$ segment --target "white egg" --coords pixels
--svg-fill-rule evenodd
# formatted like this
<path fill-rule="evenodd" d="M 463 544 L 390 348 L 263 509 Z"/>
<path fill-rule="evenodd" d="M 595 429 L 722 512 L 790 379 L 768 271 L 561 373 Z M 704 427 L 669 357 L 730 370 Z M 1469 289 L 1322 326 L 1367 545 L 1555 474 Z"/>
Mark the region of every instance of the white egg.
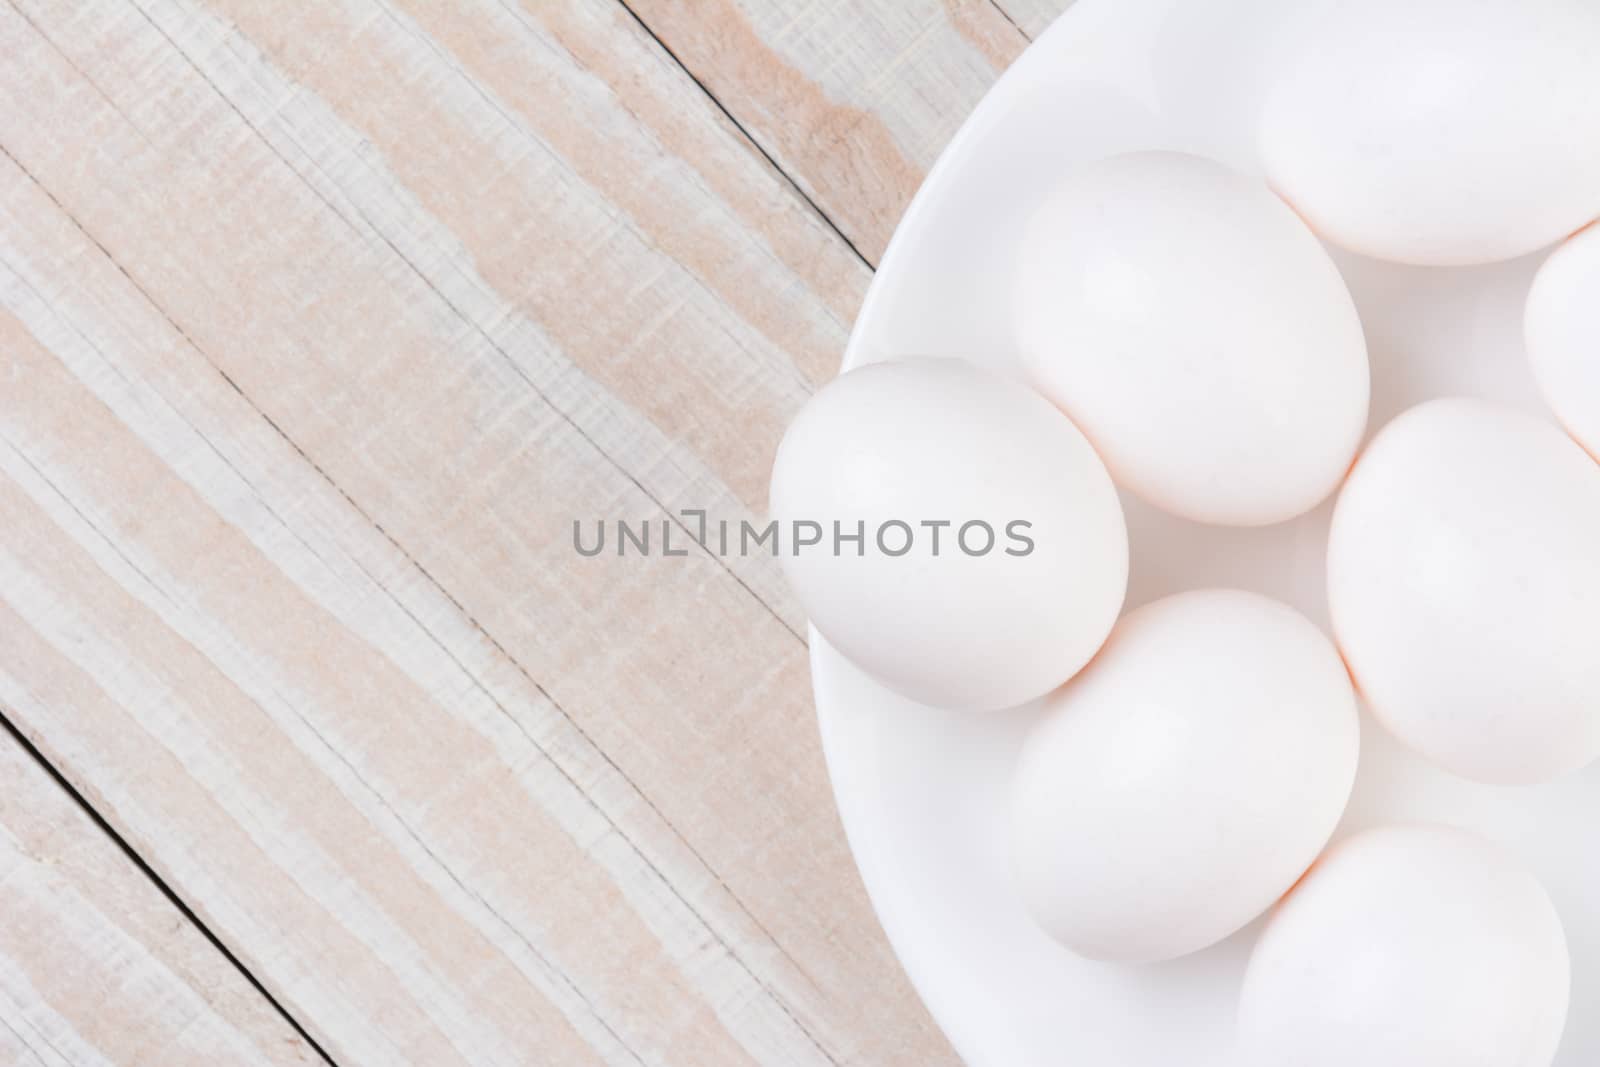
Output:
<path fill-rule="evenodd" d="M 1600 215 L 1600 6 L 1588 0 L 1344 0 L 1322 4 L 1283 54 L 1261 118 L 1260 148 L 1269 181 L 1325 239 L 1372 257 L 1422 265 L 1460 265 L 1512 259 L 1563 238 Z"/>
<path fill-rule="evenodd" d="M 1548 780 L 1590 762 L 1600 751 L 1600 467 L 1558 429 L 1532 416 L 1471 399 L 1433 401 L 1405 412 L 1381 431 L 1357 463 L 1334 510 L 1328 554 L 1329 600 L 1335 634 L 1359 689 L 1377 717 L 1400 739 L 1451 772 L 1488 783 L 1521 784 Z"/>
<path fill-rule="evenodd" d="M 1081 668 L 1103 643 L 1121 608 L 1128 570 L 1127 536 L 1119 500 L 1103 464 L 1069 420 L 1026 386 L 953 359 L 911 359 L 863 366 L 827 384 L 800 412 L 780 444 L 771 484 L 771 510 L 783 536 L 782 565 L 811 622 L 845 656 L 895 690 L 927 705 L 995 710 L 1032 700 L 1061 684 Z M 789 535 L 801 523 L 815 523 L 822 543 L 803 548 Z M 835 530 L 863 539 L 835 544 Z"/>
<path fill-rule="evenodd" d="M 1365 432 L 1370 377 L 1361 323 L 1337 269 L 1306 226 L 1264 186 L 1201 157 L 1155 152 L 1112 157 L 1080 172 L 1053 192 L 1028 224 L 1016 270 L 1015 335 L 1029 378 L 1085 431 L 1118 482 L 1164 510 L 1201 522 L 1248 526 L 1282 521 L 1308 510 L 1334 491 Z"/>
<path fill-rule="evenodd" d="M 1348 802 L 1358 762 L 1359 726 L 1354 693 L 1333 645 L 1315 626 L 1288 606 L 1256 594 L 1228 589 L 1184 593 L 1145 606 L 1124 617 L 1095 661 L 1070 684 L 1048 699 L 1046 714 L 1025 743 L 1012 788 L 1011 843 L 1018 885 L 1028 910 L 1046 931 L 1080 956 L 1106 961 L 1147 962 L 1183 956 L 1224 939 L 1270 907 L 1299 878 L 1324 847 Z"/>
<path fill-rule="evenodd" d="M 1540 882 L 1496 847 L 1461 831 L 1421 826 L 1374 829 L 1333 847 L 1273 914 L 1252 955 L 1243 985 L 1238 1019 L 1240 1043 L 1246 1067 L 1550 1067 L 1561 1038 L 1569 1001 L 1569 955 L 1560 919 Z"/>
<path fill-rule="evenodd" d="M 1540 269 L 1530 292 L 1525 315 L 1525 334 L 1531 365 L 1544 396 L 1568 432 L 1594 456 L 1600 460 L 1600 226 L 1591 227 L 1558 248 Z"/>

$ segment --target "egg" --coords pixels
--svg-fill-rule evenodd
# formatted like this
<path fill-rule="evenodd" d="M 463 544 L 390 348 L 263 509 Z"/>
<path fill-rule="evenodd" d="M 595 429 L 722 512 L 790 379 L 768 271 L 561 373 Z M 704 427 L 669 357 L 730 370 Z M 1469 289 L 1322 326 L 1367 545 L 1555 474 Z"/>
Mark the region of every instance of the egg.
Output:
<path fill-rule="evenodd" d="M 1446 398 L 1404 412 L 1378 434 L 1356 465 L 1334 509 L 1328 552 L 1328 594 L 1334 633 L 1360 691 L 1379 720 L 1408 745 L 1457 775 L 1489 783 L 1521 784 L 1545 781 L 1589 763 L 1600 751 L 1600 468 L 1570 439 L 1542 419 L 1477 400 Z"/>
<path fill-rule="evenodd" d="M 865 365 L 819 389 L 790 426 L 778 449 L 771 484 L 771 513 L 778 522 L 783 570 L 812 623 L 837 650 L 887 686 L 922 703 L 944 708 L 999 709 L 1037 698 L 1073 676 L 1101 646 L 1121 609 L 1128 573 L 1127 533 L 1118 497 L 1103 464 L 1074 424 L 1028 387 L 958 360 L 919 358 Z"/>
<path fill-rule="evenodd" d="M 1175 153 L 1150 152 L 1113 157 L 1079 171 L 1051 193 L 1025 226 L 1014 284 L 1015 339 L 1029 379 L 1076 422 L 1101 454 L 1118 483 L 1168 512 L 1205 523 L 1252 526 L 1284 521 L 1313 507 L 1334 490 L 1358 447 L 1367 420 L 1369 372 L 1361 323 L 1338 271 L 1306 226 L 1264 186 L 1203 158 Z"/>
<path fill-rule="evenodd" d="M 1526 345 L 1534 374 L 1546 400 L 1569 433 L 1594 456 L 1600 459 L 1600 226 L 1592 227 L 1560 246 L 1540 268 L 1530 292 L 1524 318 Z"/>
<path fill-rule="evenodd" d="M 1476 264 L 1514 258 L 1561 239 L 1600 215 L 1600 36 L 1600 5 L 1587 0 L 1325 0 L 1280 56 L 1262 112 L 1259 145 L 1267 180 L 1323 237 L 1354 251 L 1386 260 L 1433 266 Z"/>
<path fill-rule="evenodd" d="M 1569 956 L 1562 925 L 1550 898 L 1535 877 L 1494 845 L 1459 830 L 1420 826 L 1382 828 L 1359 834 L 1332 849 L 1273 913 L 1254 950 L 1243 982 L 1238 1016 L 1239 1042 L 1245 1067 L 1549 1067 L 1560 1043 L 1569 1001 Z"/>
<path fill-rule="evenodd" d="M 1326 844 L 1349 799 L 1358 763 L 1359 727 L 1354 693 L 1336 651 L 1319 629 L 1287 605 L 1253 593 L 1220 589 L 1182 593 L 1139 608 L 1125 616 L 1093 664 L 1047 701 L 1044 715 L 1024 743 L 1011 789 L 1010 840 L 1017 885 L 1026 908 L 1045 931 L 1079 956 L 1102 961 L 1147 962 L 1179 957 L 1221 941 L 1270 907 L 1302 875 Z"/>

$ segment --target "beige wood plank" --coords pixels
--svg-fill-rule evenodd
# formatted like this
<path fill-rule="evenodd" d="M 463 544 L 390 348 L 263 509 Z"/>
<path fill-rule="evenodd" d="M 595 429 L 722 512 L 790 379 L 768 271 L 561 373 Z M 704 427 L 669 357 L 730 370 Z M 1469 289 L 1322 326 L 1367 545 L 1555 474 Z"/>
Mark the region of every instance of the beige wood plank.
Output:
<path fill-rule="evenodd" d="M 42 749 L 153 866 L 339 1061 L 414 1063 L 517 1062 L 517 1047 L 537 1049 L 549 1063 L 586 1063 L 607 1032 L 603 1020 L 590 1018 L 560 973 L 517 937 L 498 938 L 493 915 L 428 861 L 427 847 L 364 789 L 362 773 L 319 744 L 316 723 L 290 720 L 300 709 L 273 693 L 243 689 L 156 610 L 182 607 L 133 539 L 124 542 L 114 519 L 137 523 L 142 507 L 113 486 L 130 484 L 163 500 L 165 521 L 148 531 L 157 539 L 182 526 L 183 536 L 157 544 L 256 579 L 249 567 L 227 558 L 228 534 L 186 502 L 171 473 L 148 460 L 14 325 L 3 338 L 12 366 L 33 396 L 27 411 L 6 411 L 0 506 L 7 537 L 0 555 L 0 693 Z M 440 759 L 461 758 L 459 772 L 481 783 L 489 768 L 442 743 Z M 47 476 L 41 463 L 58 450 L 74 463 Z M 286 607 L 267 601 L 245 619 Z M 386 743 L 385 753 L 400 759 L 405 749 Z M 619 1047 L 608 1061 L 633 1062 Z M 402 702 L 383 705 L 405 714 L 414 710 Z M 108 496 L 90 498 L 84 479 Z"/>
<path fill-rule="evenodd" d="M 9 733 L 0 732 L 0 1013 L 0 1063 L 52 1067 L 163 1067 L 233 1065 L 256 1067 L 322 1064 L 322 1059 L 91 819 Z"/>
<path fill-rule="evenodd" d="M 795 615 L 769 560 L 574 560 L 567 525 L 603 506 L 632 519 L 696 505 L 733 518 L 759 513 L 771 442 L 832 357 L 818 338 L 843 339 L 839 304 L 865 276 L 821 269 L 793 251 L 825 230 L 634 25 L 604 5 L 556 5 L 556 23 L 491 4 L 437 23 L 437 8 L 226 9 L 242 28 L 178 5 L 103 5 L 75 13 L 32 3 L 0 25 L 15 71 L 0 88 L 0 205 L 9 370 L 30 376 L 0 415 L 7 453 L 5 682 L 19 691 L 62 685 L 81 716 L 18 700 L 25 727 L 70 770 L 331 1050 L 360 1062 L 509 1062 L 530 1046 L 547 1062 L 936 1063 L 949 1055 L 905 987 L 855 883 L 822 778 Z M 656 55 L 649 77 L 615 97 L 576 57 L 604 47 Z M 670 153 L 694 135 L 727 153 L 691 173 Z M 620 206 L 641 167 L 663 170 L 655 196 Z M 782 207 L 772 239 L 744 229 L 763 203 Z"/>
<path fill-rule="evenodd" d="M 990 0 L 626 0 L 628 4 L 872 263 L 877 263 L 900 216 L 930 165 L 994 80 L 1028 43 L 1022 31 Z"/>

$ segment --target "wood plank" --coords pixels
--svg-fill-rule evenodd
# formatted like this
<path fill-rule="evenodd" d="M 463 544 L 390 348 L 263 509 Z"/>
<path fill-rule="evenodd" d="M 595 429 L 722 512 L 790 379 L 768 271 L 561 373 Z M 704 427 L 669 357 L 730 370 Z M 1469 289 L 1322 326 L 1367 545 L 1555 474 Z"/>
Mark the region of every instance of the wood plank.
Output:
<path fill-rule="evenodd" d="M 1014 0 L 900 0 L 890 3 L 791 2 L 787 0 L 626 0 L 634 11 L 868 259 L 876 265 L 903 211 L 930 166 L 1000 72 L 1019 55 L 1029 40 L 1007 14 Z M 1015 0 L 1031 23 L 1051 0 Z"/>
<path fill-rule="evenodd" d="M 8 371 L 29 386 L 2 397 L 3 692 L 60 688 L 56 701 L 16 700 L 23 727 L 88 793 L 335 1056 L 358 1062 L 515 1062 L 516 1049 L 539 1048 L 542 1062 L 940 1063 L 950 1055 L 907 989 L 867 909 L 831 812 L 812 723 L 798 617 L 769 559 L 574 560 L 568 521 L 604 507 L 633 520 L 695 505 L 732 518 L 759 516 L 769 453 L 784 420 L 830 366 L 865 271 L 632 22 L 601 3 L 529 13 L 490 4 L 461 13 L 352 4 L 272 12 L 244 3 L 218 17 L 175 4 L 68 9 L 30 3 L 0 20 L 11 71 L 0 83 L 0 241 Z M 580 55 L 653 55 L 645 77 L 613 94 Z M 688 168 L 665 148 L 697 139 L 724 153 Z M 773 211 L 772 238 L 750 236 L 748 215 Z"/>
<path fill-rule="evenodd" d="M 162 893 L 8 732 L 0 731 L 0 960 L 0 1061 L 14 1065 L 156 1067 L 233 1065 L 257 1067 L 322 1064 L 322 1060 L 247 980 Z"/>
<path fill-rule="evenodd" d="M 178 549 L 255 582 L 272 580 L 260 567 L 229 559 L 229 532 L 188 500 L 173 475 L 150 458 L 11 322 L 3 336 L 13 370 L 33 396 L 26 411 L 6 411 L 0 504 L 7 535 L 0 557 L 0 692 L 32 739 L 266 985 L 338 1061 L 440 1063 L 513 1062 L 515 1047 L 538 1049 L 549 1063 L 587 1063 L 607 1032 L 602 1020 L 588 1018 L 558 972 L 513 936 L 500 948 L 492 915 L 427 862 L 427 849 L 363 787 L 362 769 L 342 761 L 275 691 L 277 681 L 236 683 L 206 656 L 223 632 L 200 644 L 161 613 L 181 610 L 190 594 L 156 572 L 141 543 L 121 535 L 145 510 L 119 484 L 162 499 L 164 521 L 148 529 L 154 538 L 185 531 L 155 547 Z M 411 702 L 380 689 L 371 694 L 405 716 Z M 482 759 L 461 761 L 459 770 L 481 781 L 489 771 Z M 285 608 L 268 600 L 242 619 Z M 467 756 L 444 742 L 441 759 Z M 462 1000 L 485 985 L 496 994 Z M 613 1062 L 633 1062 L 614 1046 Z M 49 470 L 51 453 L 69 457 Z"/>

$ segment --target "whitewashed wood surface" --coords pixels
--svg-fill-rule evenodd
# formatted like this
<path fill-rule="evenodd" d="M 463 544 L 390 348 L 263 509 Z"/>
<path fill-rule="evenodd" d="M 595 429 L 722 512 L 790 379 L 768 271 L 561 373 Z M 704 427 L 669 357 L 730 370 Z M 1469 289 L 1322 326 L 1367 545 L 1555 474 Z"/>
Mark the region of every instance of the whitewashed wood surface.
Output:
<path fill-rule="evenodd" d="M 874 265 L 920 177 L 987 87 L 1066 0 L 205 0 L 0 1 L 0 716 L 0 1060 L 7 1064 L 936 1065 L 955 1059 L 899 972 L 858 882 L 827 788 L 811 704 L 801 616 L 770 558 L 578 556 L 573 519 L 663 520 L 693 507 L 733 522 L 762 516 L 771 454 L 790 415 L 834 369 Z"/>

